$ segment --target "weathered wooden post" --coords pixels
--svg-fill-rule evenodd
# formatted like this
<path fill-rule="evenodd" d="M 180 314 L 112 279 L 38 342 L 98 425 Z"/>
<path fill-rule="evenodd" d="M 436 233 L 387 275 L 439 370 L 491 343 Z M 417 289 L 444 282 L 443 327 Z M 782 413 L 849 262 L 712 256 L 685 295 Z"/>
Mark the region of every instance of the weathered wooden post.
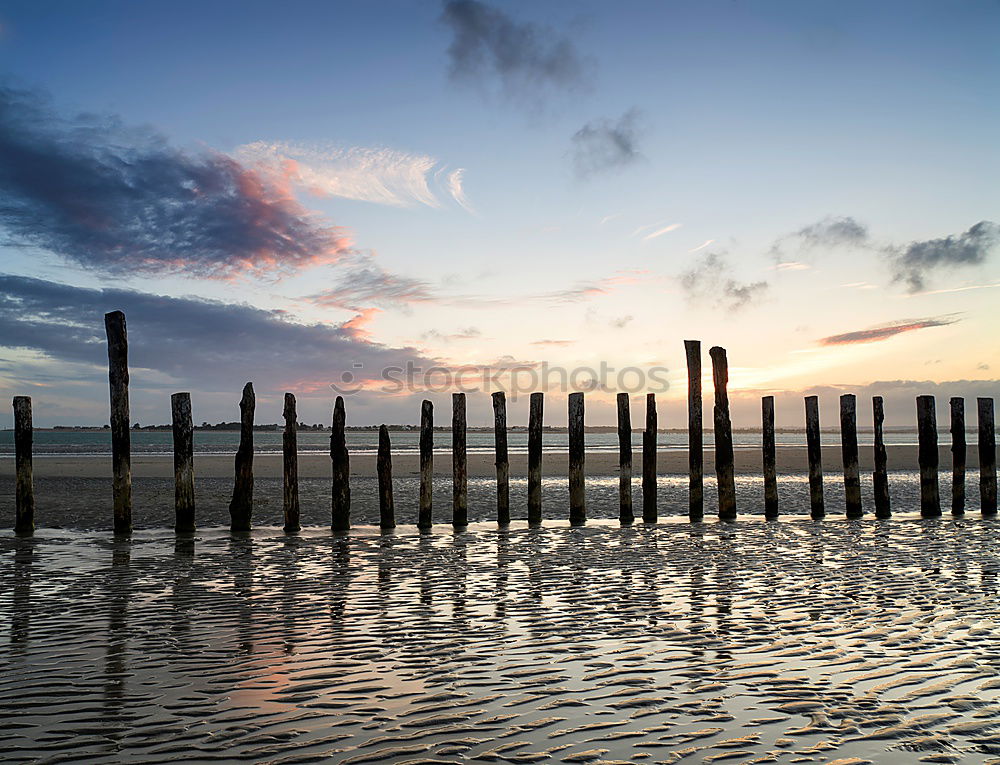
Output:
<path fill-rule="evenodd" d="M 528 447 L 528 526 L 537 526 L 542 524 L 542 504 L 541 481 L 543 414 L 544 394 L 540 392 L 531 393 L 529 404 Z"/>
<path fill-rule="evenodd" d="M 248 382 L 244 387 L 240 403 L 241 417 L 240 441 L 235 460 L 235 480 L 233 493 L 229 508 L 231 517 L 231 531 L 248 531 L 251 527 L 254 482 L 253 473 L 253 434 L 255 403 L 255 396 L 252 383 Z"/>
<path fill-rule="evenodd" d="M 710 349 L 713 368 L 713 379 L 715 395 L 714 421 L 715 460 L 718 486 L 719 518 L 723 520 L 735 520 L 737 516 L 734 467 L 734 457 L 728 393 L 728 366 L 726 350 L 717 346 Z"/>
<path fill-rule="evenodd" d="M 343 396 L 336 396 L 332 419 L 332 426 L 330 444 L 330 452 L 332 472 L 331 489 L 331 527 L 333 531 L 347 531 L 350 527 L 350 507 L 351 499 L 349 473 L 349 454 L 346 443 L 346 414 Z"/>
<path fill-rule="evenodd" d="M 657 487 L 656 478 L 657 416 L 655 394 L 649 393 L 646 398 L 646 425 L 643 433 L 642 474 L 643 500 L 643 521 L 648 523 L 657 521 Z"/>
<path fill-rule="evenodd" d="M 377 456 L 377 469 L 380 517 L 380 529 L 395 529 L 391 457 L 391 447 L 389 435 L 386 425 L 382 424 L 379 429 L 379 438 Z"/>
<path fill-rule="evenodd" d="M 992 515 L 997 513 L 997 480 L 994 405 L 994 400 L 990 398 L 978 398 L 978 446 L 980 469 L 980 483 L 981 511 L 983 515 Z"/>
<path fill-rule="evenodd" d="M 883 397 L 874 395 L 873 400 L 874 445 L 874 462 L 873 483 L 875 514 L 877 518 L 891 518 L 891 505 L 887 472 L 887 451 L 885 446 L 883 433 L 884 413 Z"/>
<path fill-rule="evenodd" d="M 950 402 L 950 431 L 952 439 L 951 449 L 953 458 L 952 497 L 952 514 L 957 516 L 965 513 L 965 482 L 967 449 L 965 429 L 964 406 L 964 399 L 960 397 L 951 397 Z"/>
<path fill-rule="evenodd" d="M 926 517 L 935 517 L 941 515 L 938 479 L 938 452 L 935 401 L 934 397 L 929 395 L 917 396 L 918 442 L 918 458 L 920 473 L 921 505 L 921 516 Z"/>
<path fill-rule="evenodd" d="M 582 392 L 568 394 L 568 432 L 569 468 L 570 525 L 583 525 L 586 520 L 585 481 L 584 475 L 585 463 L 584 424 L 584 396 Z"/>
<path fill-rule="evenodd" d="M 193 450 L 193 426 L 190 393 L 186 392 L 172 393 L 171 402 L 175 489 L 175 531 L 181 533 L 194 532 L 196 527 L 195 512 Z"/>
<path fill-rule="evenodd" d="M 817 396 L 806 396 L 805 401 L 807 449 L 811 515 L 812 519 L 819 519 L 825 516 L 823 489 L 823 478 L 821 436 L 819 416 L 819 405 Z"/>
<path fill-rule="evenodd" d="M 15 498 L 15 523 L 14 530 L 16 534 L 29 535 L 34 532 L 34 505 L 32 456 L 33 438 L 32 406 L 30 396 L 14 396 L 13 401 L 16 481 Z"/>
<path fill-rule="evenodd" d="M 421 407 L 421 424 L 419 445 L 420 457 L 420 478 L 419 503 L 417 527 L 422 530 L 430 529 L 432 525 L 433 447 L 433 405 L 431 401 L 423 400 Z"/>
<path fill-rule="evenodd" d="M 630 406 L 629 395 L 625 392 L 617 393 L 618 436 L 619 446 L 619 489 L 620 523 L 627 525 L 634 522 L 634 516 L 632 504 L 632 456 Z"/>
<path fill-rule="evenodd" d="M 852 394 L 843 394 L 840 398 L 841 435 L 846 507 L 846 517 L 850 519 L 862 518 L 863 514 L 858 458 L 858 449 L 856 415 L 856 396 Z"/>
<path fill-rule="evenodd" d="M 497 523 L 503 527 L 510 524 L 509 491 L 509 468 L 507 434 L 506 403 L 504 392 L 500 391 L 492 393 L 494 416 L 495 456 L 497 504 Z"/>
<path fill-rule="evenodd" d="M 774 407 L 774 396 L 763 396 L 762 401 L 762 446 L 765 512 L 765 518 L 770 519 L 778 518 L 779 513 L 776 473 L 776 457 Z"/>
<path fill-rule="evenodd" d="M 684 340 L 687 363 L 688 382 L 689 498 L 689 520 L 701 520 L 704 514 L 703 501 L 704 494 L 703 479 L 703 424 L 701 343 L 696 340 Z"/>
<path fill-rule="evenodd" d="M 452 396 L 453 402 L 452 434 L 453 479 L 453 503 L 452 524 L 456 527 L 463 527 L 468 525 L 467 462 L 467 448 L 466 444 L 467 434 L 466 403 L 465 393 L 454 393 Z"/>
<path fill-rule="evenodd" d="M 297 460 L 297 433 L 298 425 L 297 421 L 296 400 L 292 393 L 286 392 L 284 396 L 283 416 L 285 420 L 285 426 L 283 434 L 283 502 L 284 524 L 283 530 L 287 533 L 301 530 Z"/>
<path fill-rule="evenodd" d="M 105 322 L 108 345 L 110 398 L 110 424 L 112 440 L 114 532 L 118 534 L 130 534 L 132 527 L 132 494 L 130 448 L 129 379 L 127 332 L 125 314 L 119 310 L 105 314 Z"/>

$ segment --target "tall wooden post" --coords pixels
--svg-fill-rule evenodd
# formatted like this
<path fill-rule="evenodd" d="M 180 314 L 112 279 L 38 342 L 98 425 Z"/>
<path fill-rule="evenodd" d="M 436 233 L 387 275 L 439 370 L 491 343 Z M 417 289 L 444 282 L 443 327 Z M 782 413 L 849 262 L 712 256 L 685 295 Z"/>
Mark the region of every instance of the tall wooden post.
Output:
<path fill-rule="evenodd" d="M 509 491 L 509 468 L 507 434 L 506 404 L 504 392 L 499 391 L 492 394 L 492 399 L 494 415 L 495 456 L 497 504 L 497 523 L 503 527 L 510 524 Z"/>
<path fill-rule="evenodd" d="M 715 457 L 718 486 L 719 518 L 723 520 L 735 520 L 737 516 L 733 446 L 728 394 L 728 363 L 725 349 L 717 346 L 710 349 L 713 368 L 713 379 L 715 395 L 714 420 Z"/>
<path fill-rule="evenodd" d="M 627 525 L 634 522 L 634 516 L 632 502 L 632 456 L 630 406 L 629 395 L 625 392 L 617 393 L 618 436 L 619 446 L 619 489 L 620 523 Z"/>
<path fill-rule="evenodd" d="M 26 396 L 15 396 L 13 400 L 16 477 L 15 502 L 15 523 L 14 530 L 16 534 L 29 535 L 34 531 L 34 504 L 32 453 L 33 445 L 33 430 L 31 397 Z"/>
<path fill-rule="evenodd" d="M 934 397 L 929 395 L 917 396 L 918 442 L 918 457 L 920 473 L 921 505 L 921 515 L 925 517 L 935 517 L 941 515 L 938 479 L 938 452 L 935 401 Z"/>
<path fill-rule="evenodd" d="M 380 516 L 380 529 L 395 529 L 391 455 L 391 448 L 389 434 L 386 425 L 382 424 L 379 429 L 379 437 L 377 457 L 377 469 Z"/>
<path fill-rule="evenodd" d="M 537 526 L 542 524 L 542 504 L 541 481 L 542 451 L 543 416 L 544 394 L 540 392 L 531 393 L 529 405 L 528 445 L 528 526 Z"/>
<path fill-rule="evenodd" d="M 809 478 L 811 517 L 815 519 L 824 518 L 825 512 L 823 490 L 823 477 L 821 437 L 818 396 L 806 396 L 805 401 L 807 449 Z"/>
<path fill-rule="evenodd" d="M 858 458 L 858 449 L 856 415 L 856 396 L 852 394 L 843 394 L 840 398 L 840 408 L 841 434 L 846 506 L 846 516 L 850 519 L 862 518 L 863 514 Z"/>
<path fill-rule="evenodd" d="M 885 446 L 883 433 L 884 413 L 883 397 L 874 395 L 873 400 L 874 445 L 874 462 L 873 483 L 875 514 L 877 518 L 891 518 L 891 506 L 887 472 L 887 451 Z"/>
<path fill-rule="evenodd" d="M 286 392 L 284 396 L 283 416 L 285 420 L 285 426 L 283 434 L 283 494 L 284 532 L 295 532 L 301 530 L 297 459 L 297 433 L 298 425 L 297 421 L 296 400 L 292 393 Z"/>
<path fill-rule="evenodd" d="M 765 518 L 770 519 L 778 518 L 779 513 L 779 507 L 776 474 L 776 455 L 774 409 L 774 396 L 763 396 L 762 401 L 762 446 L 765 512 Z"/>
<path fill-rule="evenodd" d="M 420 455 L 420 481 L 418 519 L 417 524 L 418 529 L 426 530 L 432 528 L 433 462 L 433 402 L 424 399 L 421 406 L 421 421 L 419 447 Z"/>
<path fill-rule="evenodd" d="M 648 523 L 657 521 L 657 478 L 656 474 L 657 416 L 655 394 L 649 393 L 646 398 L 646 423 L 643 435 L 642 479 L 643 493 L 643 521 Z"/>
<path fill-rule="evenodd" d="M 977 398 L 978 412 L 978 446 L 980 469 L 980 483 L 981 511 L 983 515 L 992 515 L 997 513 L 997 477 L 994 408 L 994 400 L 990 398 Z"/>
<path fill-rule="evenodd" d="M 253 473 L 253 432 L 255 405 L 255 396 L 252 383 L 248 382 L 244 387 L 240 403 L 241 417 L 240 441 L 235 460 L 235 480 L 233 493 L 229 508 L 231 517 L 231 531 L 248 531 L 251 527 L 254 482 Z"/>
<path fill-rule="evenodd" d="M 350 527 L 350 507 L 351 499 L 349 473 L 350 475 L 349 454 L 346 443 L 346 416 L 343 396 L 336 396 L 332 419 L 332 426 L 330 444 L 330 452 L 332 472 L 331 489 L 331 527 L 333 531 L 347 531 Z"/>
<path fill-rule="evenodd" d="M 703 420 L 701 342 L 696 340 L 684 340 L 687 363 L 688 381 L 688 425 L 689 477 L 689 520 L 701 520 L 704 514 L 703 459 Z"/>
<path fill-rule="evenodd" d="M 568 432 L 569 468 L 570 525 L 583 525 L 586 520 L 585 481 L 584 475 L 585 463 L 584 424 L 584 396 L 582 392 L 568 394 Z"/>
<path fill-rule="evenodd" d="M 175 532 L 188 533 L 195 531 L 196 526 L 195 519 L 194 473 L 193 460 L 193 426 L 190 393 L 186 392 L 172 393 L 171 402 L 175 489 Z"/>
<path fill-rule="evenodd" d="M 466 403 L 465 393 L 454 393 L 452 397 L 453 401 L 452 434 L 453 480 L 453 513 L 452 522 L 454 527 L 463 527 L 468 525 L 467 464 L 467 448 L 466 444 L 467 434 Z"/>
<path fill-rule="evenodd" d="M 105 314 L 105 322 L 108 345 L 110 396 L 110 422 L 112 441 L 114 533 L 119 534 L 131 533 L 132 526 L 132 484 L 131 479 L 128 351 L 126 320 L 123 312 L 115 311 Z"/>
<path fill-rule="evenodd" d="M 957 516 L 965 513 L 965 484 L 967 449 L 965 429 L 964 406 L 964 399 L 960 397 L 951 397 L 950 402 L 950 431 L 952 439 L 951 449 L 953 458 L 952 497 L 952 514 Z"/>

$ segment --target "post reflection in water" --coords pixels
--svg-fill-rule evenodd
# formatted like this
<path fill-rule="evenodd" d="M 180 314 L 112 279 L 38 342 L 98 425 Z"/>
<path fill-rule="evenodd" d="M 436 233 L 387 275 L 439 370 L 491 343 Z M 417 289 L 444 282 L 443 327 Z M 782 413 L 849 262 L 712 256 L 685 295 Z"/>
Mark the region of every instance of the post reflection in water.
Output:
<path fill-rule="evenodd" d="M 32 571 L 35 552 L 35 541 L 33 537 L 19 535 L 14 538 L 12 597 L 12 607 L 10 617 L 10 651 L 13 656 L 23 656 L 27 649 L 30 633 L 32 604 L 31 599 Z"/>
<path fill-rule="evenodd" d="M 134 713 L 129 707 L 127 698 L 130 675 L 128 648 L 128 603 L 132 594 L 131 557 L 131 539 L 117 536 L 111 544 L 111 568 L 107 578 L 106 591 L 108 613 L 107 636 L 104 672 L 102 734 L 112 745 L 112 751 L 117 750 L 117 744 L 128 732 L 129 723 L 134 717 Z"/>

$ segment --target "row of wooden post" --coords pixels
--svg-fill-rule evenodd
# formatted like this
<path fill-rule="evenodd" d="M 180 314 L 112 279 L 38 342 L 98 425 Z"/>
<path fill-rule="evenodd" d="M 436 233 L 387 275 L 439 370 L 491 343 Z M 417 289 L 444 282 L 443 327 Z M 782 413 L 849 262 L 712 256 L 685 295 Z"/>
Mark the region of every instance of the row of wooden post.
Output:
<path fill-rule="evenodd" d="M 108 341 L 115 533 L 128 533 L 132 526 L 127 337 L 124 313 L 117 311 L 104 316 Z M 728 363 L 724 348 L 710 349 L 715 394 L 713 412 L 719 517 L 725 521 L 737 518 L 733 443 L 728 394 Z M 182 392 L 171 396 L 175 484 L 176 531 L 189 532 L 195 529 L 193 430 L 190 393 Z M 702 520 L 704 512 L 701 342 L 685 341 L 688 377 L 689 519 Z M 255 396 L 252 383 L 246 383 L 240 403 L 241 427 L 230 510 L 232 530 L 250 530 L 253 500 L 253 435 Z M 34 529 L 31 398 L 14 397 L 16 470 L 16 532 L 29 533 Z M 921 510 L 923 516 L 940 516 L 938 449 L 934 396 L 918 396 L 917 401 Z M 335 531 L 350 528 L 350 472 L 344 400 L 339 395 L 334 404 L 330 450 L 332 472 L 331 525 Z M 586 521 L 584 397 L 581 392 L 568 395 L 569 519 L 573 526 Z M 840 423 L 847 518 L 862 517 L 855 396 L 847 393 L 840 398 Z M 295 395 L 284 394 L 283 473 L 284 529 L 290 533 L 300 529 L 297 457 L 297 416 Z M 467 421 L 465 393 L 455 393 L 452 407 L 453 526 L 468 525 Z M 978 403 L 981 510 L 988 515 L 997 511 L 997 489 L 993 399 L 979 398 Z M 532 393 L 528 404 L 528 525 L 541 524 L 541 482 L 543 393 Z M 502 526 L 510 522 L 509 468 L 505 393 L 493 393 L 497 519 Z M 805 397 L 806 432 L 811 516 L 819 519 L 825 516 L 818 398 Z M 656 463 L 657 417 L 655 396 L 648 393 L 642 444 L 643 521 L 657 520 Z M 427 529 L 432 525 L 433 404 L 425 400 L 421 405 L 418 528 Z M 632 523 L 632 432 L 628 393 L 617 395 L 620 476 L 619 493 L 621 523 Z M 773 396 L 762 398 L 762 438 L 765 517 L 774 519 L 779 514 Z M 964 513 L 966 448 L 963 398 L 950 399 L 953 463 L 952 513 Z M 882 397 L 873 397 L 874 447 L 873 483 L 876 518 L 890 515 Z M 381 528 L 395 527 L 389 429 L 381 425 L 376 459 Z"/>

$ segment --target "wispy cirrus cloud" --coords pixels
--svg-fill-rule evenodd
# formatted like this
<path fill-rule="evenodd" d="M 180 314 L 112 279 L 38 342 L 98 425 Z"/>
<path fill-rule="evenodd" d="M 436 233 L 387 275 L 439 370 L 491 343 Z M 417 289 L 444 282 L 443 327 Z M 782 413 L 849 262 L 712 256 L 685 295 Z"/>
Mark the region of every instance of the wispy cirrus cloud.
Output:
<path fill-rule="evenodd" d="M 929 328 L 946 326 L 957 323 L 961 319 L 951 316 L 917 319 L 905 319 L 861 330 L 853 331 L 826 337 L 819 340 L 819 344 L 825 346 L 867 343 L 883 341 L 904 333 Z"/>
<path fill-rule="evenodd" d="M 439 297 L 428 281 L 391 273 L 381 267 L 371 255 L 358 253 L 346 262 L 336 285 L 305 297 L 306 301 L 324 308 L 336 308 L 354 311 L 362 311 L 369 308 L 406 308 L 415 303 L 435 302 Z"/>

